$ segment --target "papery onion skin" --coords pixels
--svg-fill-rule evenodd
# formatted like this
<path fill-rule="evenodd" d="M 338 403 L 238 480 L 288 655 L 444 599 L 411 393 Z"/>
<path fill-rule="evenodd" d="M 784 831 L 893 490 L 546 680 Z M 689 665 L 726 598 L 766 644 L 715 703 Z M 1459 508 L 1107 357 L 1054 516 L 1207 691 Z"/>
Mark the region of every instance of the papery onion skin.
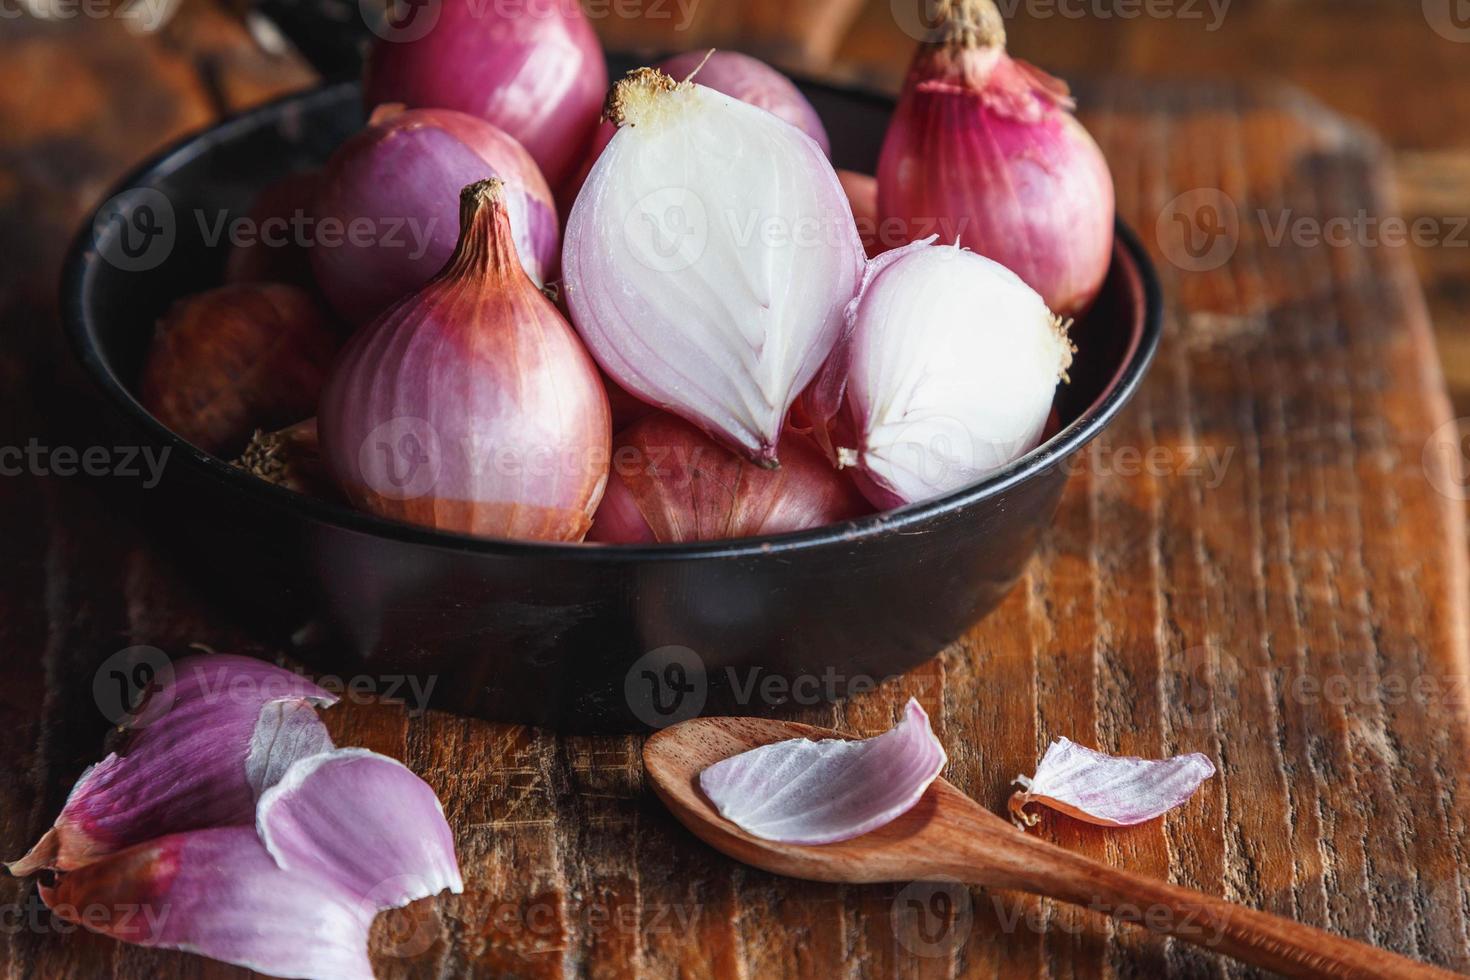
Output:
<path fill-rule="evenodd" d="M 139 400 L 160 422 L 200 449 L 228 457 L 242 449 L 255 429 L 277 429 L 309 417 L 340 346 L 339 329 L 312 295 L 297 287 L 283 284 L 241 283 L 224 286 L 177 301 L 160 321 L 140 379 Z"/>
<path fill-rule="evenodd" d="M 327 164 L 322 188 L 313 207 L 317 236 L 310 251 L 317 282 L 335 310 L 354 325 L 364 323 L 432 278 L 452 255 L 458 239 L 458 193 L 465 185 L 494 176 L 505 182 L 517 252 L 527 273 L 540 285 L 553 276 L 559 257 L 559 226 L 554 197 L 533 159 L 514 138 L 478 117 L 445 109 L 404 110 L 398 106 L 381 106 L 367 126 L 337 149 Z"/>
<path fill-rule="evenodd" d="M 530 153 L 554 188 L 573 174 L 597 124 L 609 81 L 602 48 L 579 3 L 566 0 L 527 0 L 509 5 L 462 0 L 442 0 L 430 7 L 438 18 L 423 36 L 415 39 L 379 39 L 365 64 L 364 95 L 368 108 L 393 102 L 419 107 L 455 109 L 485 119 L 516 138 Z"/>
<path fill-rule="evenodd" d="M 1036 445 L 1050 415 L 1056 387 L 1072 360 L 1064 323 L 1051 314 L 1035 291 L 998 263 L 961 248 L 920 243 L 885 255 L 874 262 L 860 298 L 853 304 L 851 341 L 847 350 L 845 392 L 848 421 L 857 446 L 839 451 L 839 463 L 856 467 L 858 485 L 876 507 L 886 509 L 933 498 L 974 483 L 1009 464 Z"/>
<path fill-rule="evenodd" d="M 43 869 L 70 871 L 159 835 L 209 826 L 250 824 L 258 796 L 283 767 L 301 755 L 331 747 L 330 739 L 314 708 L 332 705 L 338 699 L 303 676 L 249 657 L 215 654 L 183 658 L 122 726 L 116 750 L 85 771 L 73 787 L 53 825 L 23 858 L 5 865 L 13 876 L 31 875 Z"/>
<path fill-rule="evenodd" d="M 587 540 L 606 543 L 662 543 L 717 540 L 794 532 L 855 518 L 872 510 L 850 482 L 798 436 L 789 435 L 782 442 L 782 466 L 775 471 L 756 466 L 681 419 L 659 412 L 639 421 L 616 437 L 608 488 Z"/>
<path fill-rule="evenodd" d="M 461 197 L 463 235 L 454 256 L 439 276 L 359 332 L 344 351 L 323 395 L 317 421 L 323 453 L 335 480 L 355 506 L 376 514 L 439 529 L 501 538 L 577 541 L 586 533 L 606 483 L 611 431 L 608 403 L 595 366 L 566 321 L 516 263 L 501 181 L 492 180 L 466 187 Z"/>
<path fill-rule="evenodd" d="M 936 233 L 943 242 L 957 242 L 1007 266 L 1040 293 L 1051 309 L 1063 316 L 1078 316 L 1091 306 L 1106 276 L 1112 253 L 1115 202 L 1112 178 L 1100 149 L 1072 114 L 1067 85 L 1006 54 L 1003 23 L 991 0 L 953 0 L 933 39 L 922 44 L 913 62 L 885 140 L 877 171 L 880 218 L 905 229 L 908 242 Z"/>
<path fill-rule="evenodd" d="M 694 73 L 695 82 L 767 111 L 795 126 L 816 141 L 826 156 L 831 156 L 830 139 L 820 118 L 811 104 L 790 79 L 763 61 L 739 52 L 706 49 L 686 52 L 665 60 L 654 66 L 676 80 L 684 80 Z"/>
<path fill-rule="evenodd" d="M 762 465 L 776 465 L 779 434 L 791 403 L 824 362 L 842 332 L 844 311 L 854 292 L 865 260 L 849 205 L 831 166 L 812 140 L 767 113 L 698 85 L 676 83 L 655 70 L 641 69 L 620 83 L 609 102 L 610 116 L 624 124 L 597 162 L 570 216 L 563 259 L 566 296 L 575 324 L 602 368 L 633 395 L 685 418 Z"/>
<path fill-rule="evenodd" d="M 1077 744 L 1064 737 L 1051 742 L 1033 777 L 1019 776 L 1014 782 L 1024 787 L 1012 795 L 1008 805 L 1014 823 L 1023 828 L 1039 823 L 1039 815 L 1025 808 L 1032 803 L 1052 808 L 1082 821 L 1102 826 L 1130 826 L 1152 820 L 1185 803 L 1205 780 L 1217 772 L 1212 761 L 1202 753 L 1191 753 L 1160 760 L 1111 755 Z"/>
<path fill-rule="evenodd" d="M 286 871 L 276 864 L 250 826 L 210 828 L 158 837 L 39 886 L 40 898 L 59 918 L 129 944 L 192 952 L 275 976 L 373 980 L 367 945 L 375 909 L 317 876 Z"/>
<path fill-rule="evenodd" d="M 699 773 L 700 789 L 724 818 L 754 837 L 788 844 L 819 845 L 852 839 L 890 823 L 915 806 L 947 763 L 947 754 L 930 726 L 929 718 L 916 699 L 909 698 L 899 723 L 883 734 L 864 740 L 821 739 L 816 741 L 798 738 L 767 744 L 713 764 Z"/>
<path fill-rule="evenodd" d="M 233 246 L 226 260 L 225 281 L 229 283 L 250 282 L 281 282 L 312 289 L 316 287 L 304 230 L 310 220 L 323 179 L 321 171 L 308 171 L 288 175 L 268 185 L 255 199 L 247 215 L 251 238 Z"/>

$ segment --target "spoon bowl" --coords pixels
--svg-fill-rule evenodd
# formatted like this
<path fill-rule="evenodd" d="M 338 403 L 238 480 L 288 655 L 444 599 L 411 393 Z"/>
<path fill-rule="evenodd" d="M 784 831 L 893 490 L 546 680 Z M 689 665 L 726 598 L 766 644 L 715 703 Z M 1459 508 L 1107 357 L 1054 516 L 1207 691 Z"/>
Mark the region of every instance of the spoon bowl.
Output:
<path fill-rule="evenodd" d="M 711 846 L 738 861 L 783 876 L 827 882 L 865 883 L 952 879 L 974 885 L 1032 893 L 1079 905 L 1289 976 L 1447 978 L 1455 974 L 1295 922 L 1082 857 L 1022 831 L 981 806 L 943 778 L 936 779 L 915 806 L 886 825 L 849 840 L 821 845 L 784 844 L 755 837 L 722 817 L 699 787 L 699 773 L 714 763 L 765 744 L 796 738 L 847 738 L 836 731 L 772 719 L 711 717 L 681 722 L 650 737 L 643 750 L 645 770 L 656 794 L 682 824 Z"/>

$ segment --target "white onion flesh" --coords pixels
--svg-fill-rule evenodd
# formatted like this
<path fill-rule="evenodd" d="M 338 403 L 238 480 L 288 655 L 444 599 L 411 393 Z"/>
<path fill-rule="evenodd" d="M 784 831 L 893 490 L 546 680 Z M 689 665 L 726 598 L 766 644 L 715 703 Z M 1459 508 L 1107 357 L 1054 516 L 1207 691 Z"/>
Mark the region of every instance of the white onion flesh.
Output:
<path fill-rule="evenodd" d="M 1070 363 L 1071 349 L 1060 323 L 1033 289 L 999 263 L 957 247 L 923 244 L 876 259 L 862 296 L 854 305 L 847 398 L 861 445 L 843 454 L 844 462 L 861 466 L 866 490 L 877 506 L 886 507 L 930 499 L 985 478 L 1033 448 L 1043 432 L 1059 379 Z"/>
<path fill-rule="evenodd" d="M 564 256 L 565 289 L 575 324 L 606 373 L 639 397 L 684 417 L 757 461 L 771 463 L 787 409 L 833 349 L 842 331 L 844 309 L 855 294 L 865 259 L 849 206 L 833 169 L 814 140 L 766 112 L 694 83 L 676 85 L 651 71 L 623 82 L 623 124 L 595 165 L 569 219 Z"/>

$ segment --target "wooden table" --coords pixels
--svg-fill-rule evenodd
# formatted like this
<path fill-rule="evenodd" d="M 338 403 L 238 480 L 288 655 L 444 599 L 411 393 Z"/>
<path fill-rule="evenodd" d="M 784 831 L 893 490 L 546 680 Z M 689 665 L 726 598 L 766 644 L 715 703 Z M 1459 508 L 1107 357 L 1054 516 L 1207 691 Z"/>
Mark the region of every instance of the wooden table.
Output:
<path fill-rule="evenodd" d="M 1459 451 L 1422 294 L 1406 249 L 1272 245 L 1257 211 L 1320 222 L 1346 213 L 1393 214 L 1395 185 L 1381 144 L 1314 102 L 1270 85 L 1111 82 L 1084 88 L 1085 117 L 1114 165 L 1121 211 L 1154 248 L 1167 297 L 1167 336 L 1152 375 L 1127 414 L 1089 451 L 1038 559 L 1000 610 L 939 658 L 866 698 L 809 711 L 803 719 L 866 734 L 885 729 L 908 694 L 925 702 L 953 756 L 948 778 L 996 809 L 1054 735 L 1136 755 L 1206 751 L 1221 770 L 1186 807 L 1149 826 L 1106 832 L 1050 816 L 1035 831 L 1074 849 L 1462 970 L 1470 969 L 1466 712 L 1467 577 Z M 642 784 L 637 738 L 577 738 L 370 703 L 327 711 L 335 738 L 402 758 L 437 788 L 455 832 L 468 890 L 382 918 L 374 937 L 381 976 L 830 976 L 1238 975 L 1239 968 L 1082 911 L 1012 895 L 914 884 L 842 888 L 776 879 L 722 859 L 673 824 Z M 311 78 L 295 61 L 261 58 L 229 19 L 195 2 L 160 37 L 133 38 L 117 20 L 0 21 L 0 445 L 86 445 L 94 425 L 56 332 L 53 292 L 62 244 L 112 179 L 159 142 Z M 279 657 L 206 603 L 113 502 L 105 484 L 28 475 L 0 480 L 0 631 L 6 661 L 0 693 L 0 848 L 15 855 L 49 823 L 107 728 L 90 694 L 95 664 L 123 646 L 146 642 L 180 654 L 191 644 Z M 840 74 L 890 78 L 905 56 L 876 4 L 713 5 L 689 38 L 740 36 Z M 28 883 L 0 880 L 5 976 L 225 976 L 242 972 L 186 955 L 124 947 L 51 921 Z M 1243 215 L 1235 254 L 1217 269 L 1180 251 L 1172 220 L 1202 199 Z M 1465 108 L 1461 89 L 1403 109 L 1411 116 Z M 1237 25 L 1305 5 L 1241 3 Z M 611 42 L 624 43 L 649 25 L 602 23 Z M 1174 26 L 1137 25 L 1135 54 Z"/>

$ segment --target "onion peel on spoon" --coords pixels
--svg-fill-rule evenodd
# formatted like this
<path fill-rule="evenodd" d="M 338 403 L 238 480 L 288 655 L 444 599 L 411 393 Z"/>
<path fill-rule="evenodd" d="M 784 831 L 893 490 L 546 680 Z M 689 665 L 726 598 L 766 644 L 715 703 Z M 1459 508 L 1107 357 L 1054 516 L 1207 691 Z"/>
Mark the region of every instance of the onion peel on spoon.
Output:
<path fill-rule="evenodd" d="M 699 774 L 700 788 L 722 816 L 755 837 L 780 843 L 818 845 L 851 839 L 885 825 L 912 808 L 947 764 L 947 753 L 933 732 L 927 715 L 915 698 L 906 703 L 901 720 L 889 732 L 864 740 L 796 738 L 761 746 L 711 765 Z"/>

